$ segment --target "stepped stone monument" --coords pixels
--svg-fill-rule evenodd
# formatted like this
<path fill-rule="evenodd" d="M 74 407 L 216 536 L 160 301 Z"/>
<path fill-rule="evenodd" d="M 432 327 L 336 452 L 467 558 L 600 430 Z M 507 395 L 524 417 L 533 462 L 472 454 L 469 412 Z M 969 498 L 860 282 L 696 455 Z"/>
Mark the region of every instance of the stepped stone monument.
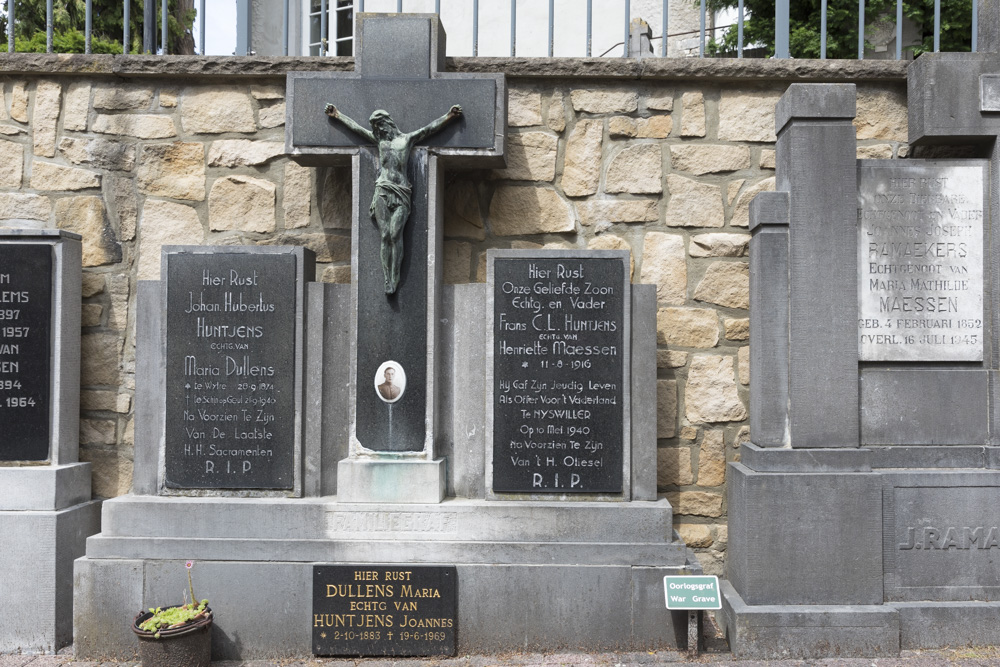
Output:
<path fill-rule="evenodd" d="M 104 503 L 103 532 L 89 540 L 86 557 L 76 562 L 76 652 L 80 658 L 131 654 L 135 649 L 128 623 L 138 609 L 178 599 L 184 560 L 197 560 L 198 587 L 216 612 L 212 654 L 216 659 L 349 654 L 417 655 L 571 647 L 583 649 L 670 647 L 686 641 L 686 613 L 673 618 L 664 605 L 663 575 L 701 571 L 673 530 L 671 505 L 656 495 L 655 287 L 631 284 L 628 253 L 609 251 L 494 252 L 488 259 L 488 283 L 444 287 L 441 280 L 443 171 L 452 168 L 503 165 L 506 134 L 506 89 L 503 77 L 443 73 L 444 33 L 435 15 L 359 15 L 359 56 L 355 74 L 289 74 L 286 150 L 305 164 L 349 163 L 353 168 L 352 284 L 315 284 L 311 254 L 295 247 L 165 247 L 160 281 L 138 285 L 136 447 L 133 493 Z"/>
<path fill-rule="evenodd" d="M 91 465 L 78 461 L 79 436 L 81 236 L 65 231 L 41 229 L 5 229 L 0 232 L 0 432 L 0 578 L 4 581 L 0 598 L 0 652 L 55 652 L 73 641 L 73 560 L 83 555 L 86 537 L 100 530 L 100 501 L 91 500 Z"/>
<path fill-rule="evenodd" d="M 1000 127 L 1000 59 L 994 54 L 924 54 L 908 69 L 909 139 L 913 149 L 940 144 L 962 148 L 963 159 L 856 160 L 854 85 L 793 84 L 777 104 L 777 192 L 760 194 L 751 204 L 751 444 L 742 446 L 740 463 L 730 464 L 728 495 L 730 535 L 722 621 L 736 657 L 762 658 L 895 655 L 903 649 L 1000 643 L 1000 520 L 1000 430 L 997 387 L 1000 311 L 997 271 L 998 155 L 996 140 Z"/>

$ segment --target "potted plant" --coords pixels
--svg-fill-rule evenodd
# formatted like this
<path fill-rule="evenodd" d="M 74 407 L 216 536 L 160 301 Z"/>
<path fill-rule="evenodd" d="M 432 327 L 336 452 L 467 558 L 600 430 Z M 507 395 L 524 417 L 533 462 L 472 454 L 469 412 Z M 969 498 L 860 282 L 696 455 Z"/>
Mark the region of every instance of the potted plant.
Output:
<path fill-rule="evenodd" d="M 139 639 L 139 652 L 143 667 L 209 667 L 211 660 L 211 630 L 213 615 L 206 598 L 198 602 L 194 594 L 191 572 L 193 561 L 186 561 L 186 565 L 191 599 L 180 605 L 152 608 L 137 615 L 133 621 L 132 629 Z"/>

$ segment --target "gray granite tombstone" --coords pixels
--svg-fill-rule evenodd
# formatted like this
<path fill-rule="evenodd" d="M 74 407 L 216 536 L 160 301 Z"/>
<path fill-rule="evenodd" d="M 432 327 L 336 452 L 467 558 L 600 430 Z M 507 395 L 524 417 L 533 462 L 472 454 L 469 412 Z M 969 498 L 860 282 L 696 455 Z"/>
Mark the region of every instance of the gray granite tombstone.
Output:
<path fill-rule="evenodd" d="M 557 321 L 564 330 L 546 377 L 574 388 L 579 403 L 539 417 L 562 433 L 571 459 L 549 492 L 517 492 L 524 479 L 512 479 L 513 487 L 502 491 L 486 468 L 500 401 L 486 378 L 520 383 L 526 378 L 509 364 L 498 371 L 486 363 L 497 340 L 487 307 L 497 292 L 497 284 L 441 285 L 441 204 L 444 166 L 502 162 L 506 107 L 503 76 L 465 76 L 442 72 L 444 33 L 436 16 L 360 14 L 358 71 L 350 75 L 289 74 L 288 152 L 308 164 L 340 159 L 354 165 L 352 285 L 296 284 L 295 331 L 303 318 L 304 366 L 301 459 L 295 459 L 290 489 L 277 447 L 267 456 L 253 455 L 250 472 L 266 461 L 274 467 L 250 486 L 239 472 L 213 461 L 200 434 L 234 428 L 217 406 L 245 398 L 212 370 L 224 373 L 231 355 L 237 368 L 266 368 L 281 363 L 281 349 L 241 364 L 243 351 L 229 347 L 255 326 L 253 314 L 220 320 L 214 306 L 227 300 L 202 284 L 232 260 L 217 254 L 209 267 L 177 267 L 177 304 L 171 302 L 172 269 L 164 273 L 168 286 L 140 284 L 137 319 L 137 377 L 135 494 L 106 501 L 103 533 L 89 540 L 87 556 L 77 561 L 76 656 L 131 655 L 134 643 L 122 599 L 138 608 L 161 603 L 176 592 L 184 560 L 198 560 L 199 595 L 208 596 L 214 609 L 213 656 L 218 660 L 287 657 L 355 650 L 419 654 L 421 647 L 403 646 L 398 634 L 339 649 L 326 640 L 370 622 L 387 631 L 390 619 L 366 609 L 357 584 L 339 581 L 350 600 L 321 600 L 327 586 L 315 587 L 316 572 L 366 576 L 388 604 L 389 575 L 422 566 L 450 572 L 454 567 L 457 604 L 443 606 L 435 620 L 453 622 L 457 651 L 676 647 L 686 641 L 686 615 L 666 611 L 662 583 L 663 575 L 701 572 L 693 556 L 673 530 L 671 504 L 656 494 L 656 297 L 653 285 L 631 285 L 628 256 L 618 251 L 500 254 L 489 261 L 553 265 L 572 318 Z M 386 295 L 380 236 L 368 208 L 376 190 L 381 155 L 324 112 L 334 102 L 342 115 L 364 121 L 379 107 L 410 132 L 461 104 L 463 117 L 414 147 L 407 166 L 413 204 L 403 234 L 402 278 L 393 294 Z M 230 303 L 266 305 L 279 297 L 250 288 Z M 291 325 L 288 311 L 257 338 L 262 342 Z M 208 422 L 188 403 L 204 397 Z M 286 421 L 274 410 L 268 433 Z M 226 250 L 189 248 L 188 255 Z M 189 435 L 186 423 L 203 424 Z M 242 443 L 238 449 L 271 449 Z M 180 462 L 174 472 L 162 460 Z"/>
<path fill-rule="evenodd" d="M 751 205 L 751 439 L 728 474 L 729 544 L 722 620 L 735 655 L 750 658 L 896 655 L 901 649 L 999 643 L 1000 533 L 995 509 L 1000 499 L 1000 465 L 996 378 L 1000 356 L 996 218 L 999 122 L 994 91 L 1000 61 L 995 54 L 924 54 L 908 70 L 910 151 L 935 144 L 963 144 L 965 153 L 983 159 L 856 160 L 854 127 L 855 92 L 852 84 L 792 84 L 777 105 L 777 192 L 760 194 Z"/>
<path fill-rule="evenodd" d="M 72 562 L 84 553 L 84 539 L 100 530 L 100 501 L 91 500 L 91 464 L 78 462 L 79 422 L 81 236 L 57 230 L 5 229 L 0 234 L 0 430 L 4 434 L 0 444 L 0 577 L 4 582 L 0 603 L 0 652 L 54 652 L 72 642 Z"/>

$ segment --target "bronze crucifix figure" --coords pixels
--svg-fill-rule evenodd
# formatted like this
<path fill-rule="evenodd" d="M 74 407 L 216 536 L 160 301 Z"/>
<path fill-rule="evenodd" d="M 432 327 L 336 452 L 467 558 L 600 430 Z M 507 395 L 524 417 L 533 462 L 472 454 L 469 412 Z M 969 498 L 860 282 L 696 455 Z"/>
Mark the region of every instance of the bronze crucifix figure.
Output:
<path fill-rule="evenodd" d="M 342 113 L 332 103 L 325 106 L 325 113 L 331 118 L 340 121 L 349 129 L 378 146 L 379 156 L 379 169 L 369 213 L 379 230 L 381 238 L 381 262 L 385 279 L 385 293 L 390 295 L 396 292 L 400 278 L 400 270 L 404 253 L 402 232 L 410 213 L 412 189 L 406 173 L 408 159 L 413 145 L 439 131 L 450 122 L 462 115 L 462 108 L 454 104 L 447 113 L 421 128 L 409 133 L 402 133 L 387 112 L 380 109 L 373 112 L 369 119 L 372 130 L 368 130 L 346 115 Z"/>

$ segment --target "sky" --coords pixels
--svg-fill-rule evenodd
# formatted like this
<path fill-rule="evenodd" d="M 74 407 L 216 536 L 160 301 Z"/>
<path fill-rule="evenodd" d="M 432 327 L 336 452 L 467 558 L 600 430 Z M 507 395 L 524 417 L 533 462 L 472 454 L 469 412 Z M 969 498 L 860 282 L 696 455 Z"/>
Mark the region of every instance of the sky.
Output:
<path fill-rule="evenodd" d="M 207 55 L 232 55 L 235 49 L 236 39 L 236 0 L 205 0 L 205 26 Z M 199 43 L 200 36 L 200 17 L 196 17 L 193 29 L 198 52 L 202 52 Z M 196 11 L 200 10 L 201 0 L 196 0 L 195 5 Z"/>

